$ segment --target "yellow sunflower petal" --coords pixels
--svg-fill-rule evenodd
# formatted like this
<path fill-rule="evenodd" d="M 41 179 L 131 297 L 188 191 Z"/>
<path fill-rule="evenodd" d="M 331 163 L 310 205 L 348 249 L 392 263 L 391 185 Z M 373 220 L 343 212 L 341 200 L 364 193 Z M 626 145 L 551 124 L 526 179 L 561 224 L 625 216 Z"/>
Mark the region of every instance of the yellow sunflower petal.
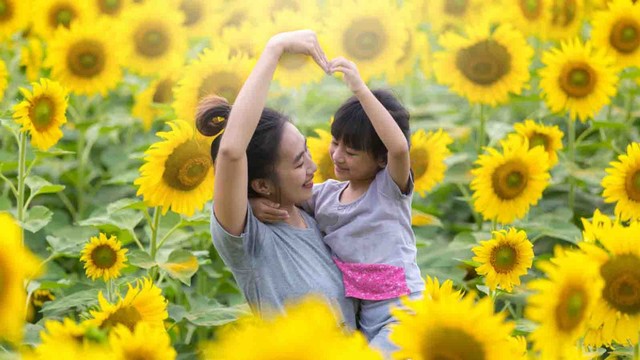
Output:
<path fill-rule="evenodd" d="M 410 153 L 411 163 L 414 179 L 414 188 L 416 193 L 423 197 L 438 183 L 444 179 L 444 175 L 446 168 L 444 161 L 450 154 L 448 147 L 453 141 L 451 137 L 441 129 L 436 132 L 430 131 L 427 133 L 422 129 L 418 129 L 411 137 L 411 146 Z"/>
<path fill-rule="evenodd" d="M 607 11 L 597 12 L 592 21 L 593 27 L 591 34 L 591 38 L 596 48 L 606 49 L 615 58 L 616 66 L 620 67 L 635 66 L 640 65 L 640 6 L 628 0 L 616 0 L 609 2 Z"/>
<path fill-rule="evenodd" d="M 617 161 L 610 162 L 610 167 L 606 169 L 607 175 L 602 179 L 603 195 L 605 202 L 611 203 L 616 202 L 614 213 L 624 221 L 629 220 L 636 220 L 640 219 L 640 143 L 632 143 L 627 146 L 627 152 L 619 156 Z"/>
<path fill-rule="evenodd" d="M 109 237 L 100 232 L 99 237 L 92 237 L 83 250 L 82 249 L 80 260 L 84 262 L 87 276 L 93 280 L 100 278 L 106 281 L 120 276 L 120 271 L 125 265 L 126 257 L 125 255 L 128 249 L 122 249 L 121 244 L 114 235 Z"/>
<path fill-rule="evenodd" d="M 69 28 L 72 23 L 82 20 L 88 21 L 94 18 L 95 14 L 90 6 L 88 1 L 62 0 L 39 0 L 33 2 L 33 13 L 32 28 L 34 32 L 46 40 L 50 39 L 56 34 L 56 29 L 63 28 Z"/>

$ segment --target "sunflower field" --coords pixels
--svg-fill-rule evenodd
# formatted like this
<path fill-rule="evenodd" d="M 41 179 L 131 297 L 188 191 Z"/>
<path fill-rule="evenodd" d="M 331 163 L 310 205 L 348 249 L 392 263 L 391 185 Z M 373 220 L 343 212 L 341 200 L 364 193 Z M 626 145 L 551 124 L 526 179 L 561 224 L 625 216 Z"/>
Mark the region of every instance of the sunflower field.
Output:
<path fill-rule="evenodd" d="M 370 88 L 391 88 L 411 114 L 411 160 L 415 183 L 412 220 L 426 289 L 421 299 L 403 299 L 390 338 L 398 346 L 394 359 L 640 359 L 640 115 L 637 97 L 640 78 L 640 2 L 629 0 L 73 0 L 0 0 L 0 359 L 382 359 L 382 355 L 368 346 L 362 334 L 337 327 L 331 309 L 313 297 L 291 305 L 287 315 L 268 320 L 253 317 L 232 275 L 212 245 L 210 223 L 214 170 L 210 155 L 211 140 L 198 136 L 193 124 L 198 100 L 215 93 L 232 103 L 269 38 L 276 33 L 306 28 L 314 30 L 328 58 L 343 56 L 355 62 Z M 351 94 L 340 77 L 327 75 L 308 57 L 284 54 L 271 84 L 269 106 L 284 111 L 305 135 L 316 165 L 315 183 L 335 177 L 329 152 L 331 116 Z"/>

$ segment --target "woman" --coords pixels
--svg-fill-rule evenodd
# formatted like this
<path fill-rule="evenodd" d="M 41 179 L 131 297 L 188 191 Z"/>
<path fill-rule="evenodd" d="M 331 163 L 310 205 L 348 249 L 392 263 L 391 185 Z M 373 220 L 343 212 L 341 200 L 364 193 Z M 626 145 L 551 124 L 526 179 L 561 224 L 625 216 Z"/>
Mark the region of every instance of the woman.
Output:
<path fill-rule="evenodd" d="M 327 72 L 329 65 L 314 32 L 307 30 L 277 34 L 269 40 L 255 67 L 240 91 L 232 108 L 220 98 L 208 98 L 200 104 L 197 116 L 197 124 L 199 131 L 209 137 L 225 131 L 212 142 L 211 154 L 215 164 L 214 202 L 211 227 L 214 245 L 233 274 L 251 307 L 262 314 L 282 311 L 286 302 L 312 294 L 320 295 L 333 303 L 348 327 L 355 328 L 354 302 L 345 298 L 341 275 L 334 263 L 313 218 L 294 205 L 312 197 L 313 175 L 317 168 L 308 151 L 305 138 L 285 116 L 265 106 L 269 86 L 280 57 L 285 53 L 309 55 Z M 278 203 L 290 215 L 283 223 L 265 224 L 256 219 L 248 205 L 248 198 L 262 197 Z"/>

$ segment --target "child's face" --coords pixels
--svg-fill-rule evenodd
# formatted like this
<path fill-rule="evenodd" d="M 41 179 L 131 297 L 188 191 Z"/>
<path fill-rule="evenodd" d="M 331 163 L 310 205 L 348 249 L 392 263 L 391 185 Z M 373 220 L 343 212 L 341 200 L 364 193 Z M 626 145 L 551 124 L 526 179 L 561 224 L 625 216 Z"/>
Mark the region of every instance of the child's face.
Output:
<path fill-rule="evenodd" d="M 338 180 L 345 181 L 368 181 L 374 178 L 377 173 L 384 164 L 378 161 L 368 152 L 360 150 L 356 150 L 348 147 L 340 140 L 333 138 L 329 150 L 331 158 L 334 164 L 334 171 Z"/>

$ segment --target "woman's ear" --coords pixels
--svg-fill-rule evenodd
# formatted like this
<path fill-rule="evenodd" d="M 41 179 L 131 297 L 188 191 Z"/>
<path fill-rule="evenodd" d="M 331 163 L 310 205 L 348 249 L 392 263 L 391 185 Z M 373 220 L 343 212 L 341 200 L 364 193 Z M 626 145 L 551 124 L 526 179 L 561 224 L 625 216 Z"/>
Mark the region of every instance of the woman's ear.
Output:
<path fill-rule="evenodd" d="M 265 179 L 255 179 L 251 181 L 250 185 L 253 190 L 259 194 L 263 195 L 264 196 L 268 196 L 272 194 L 274 189 L 274 187 L 272 181 Z"/>

